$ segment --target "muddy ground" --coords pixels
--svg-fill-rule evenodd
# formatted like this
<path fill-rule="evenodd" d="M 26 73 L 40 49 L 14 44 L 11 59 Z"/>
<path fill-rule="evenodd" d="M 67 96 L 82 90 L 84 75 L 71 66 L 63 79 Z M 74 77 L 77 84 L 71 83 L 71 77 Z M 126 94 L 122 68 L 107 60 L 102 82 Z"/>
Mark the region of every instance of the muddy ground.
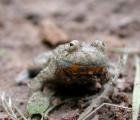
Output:
<path fill-rule="evenodd" d="M 25 109 L 26 101 L 28 98 L 28 87 L 25 85 L 17 86 L 15 83 L 15 79 L 22 70 L 26 69 L 28 65 L 32 62 L 33 58 L 40 53 L 47 51 L 54 48 L 52 48 L 42 44 L 39 29 L 39 24 L 42 20 L 47 19 L 52 21 L 68 35 L 70 40 L 75 39 L 82 41 L 90 41 L 96 39 L 103 39 L 107 43 L 107 48 L 122 46 L 123 43 L 126 47 L 140 48 L 140 0 L 79 0 L 35 0 L 0 0 L 0 90 L 6 92 L 10 96 L 17 101 L 18 106 L 24 111 Z M 67 113 L 74 114 L 67 109 L 63 109 L 53 113 L 52 118 L 55 119 L 62 119 L 62 116 L 69 116 L 63 114 Z M 128 82 L 133 81 L 133 77 L 131 73 L 134 69 L 127 71 L 127 77 L 124 79 Z M 103 117 L 99 119 L 103 119 L 107 120 L 108 118 Z M 130 62 L 131 67 L 133 62 Z M 65 118 L 64 118 L 64 120 L 70 120 Z M 117 119 L 109 117 L 112 119 Z M 120 120 L 125 120 L 123 118 Z M 126 67 L 130 68 L 129 66 Z M 130 117 L 127 118 L 130 119 Z"/>

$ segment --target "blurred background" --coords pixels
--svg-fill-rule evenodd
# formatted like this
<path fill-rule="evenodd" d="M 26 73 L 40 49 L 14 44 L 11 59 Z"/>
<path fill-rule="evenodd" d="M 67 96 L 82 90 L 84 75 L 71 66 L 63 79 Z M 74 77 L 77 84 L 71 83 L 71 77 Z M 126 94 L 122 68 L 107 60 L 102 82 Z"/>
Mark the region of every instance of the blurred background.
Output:
<path fill-rule="evenodd" d="M 24 102 L 27 98 L 28 91 L 28 87 L 25 85 L 19 86 L 15 85 L 15 79 L 17 75 L 29 65 L 32 61 L 34 57 L 43 52 L 54 49 L 58 44 L 64 43 L 72 40 L 77 39 L 81 41 L 91 41 L 95 39 L 101 39 L 105 41 L 108 48 L 112 48 L 121 47 L 125 46 L 133 48 L 140 48 L 140 0 L 0 0 L 0 90 L 7 92 L 10 96 L 14 97 L 23 103 L 21 106 L 24 106 Z"/>

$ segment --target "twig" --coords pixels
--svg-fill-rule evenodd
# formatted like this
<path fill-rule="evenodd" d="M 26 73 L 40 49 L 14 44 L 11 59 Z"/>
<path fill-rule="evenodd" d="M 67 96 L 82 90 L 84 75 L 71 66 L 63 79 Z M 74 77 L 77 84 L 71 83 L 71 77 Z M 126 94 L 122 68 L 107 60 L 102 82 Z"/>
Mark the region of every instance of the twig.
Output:
<path fill-rule="evenodd" d="M 88 120 L 100 109 L 106 105 L 109 106 L 120 108 L 127 109 L 131 111 L 132 111 L 132 108 L 127 107 L 119 105 L 112 104 L 108 103 L 102 103 L 100 106 L 95 109 L 89 114 L 84 118 L 84 120 Z"/>
<path fill-rule="evenodd" d="M 18 120 L 16 115 L 13 111 L 11 107 L 12 104 L 9 98 L 9 103 L 5 97 L 5 93 L 3 92 L 1 95 L 1 99 L 2 105 L 5 110 L 7 113 L 11 118 L 11 119 L 16 120 Z"/>
<path fill-rule="evenodd" d="M 111 48 L 113 49 L 108 49 L 107 51 L 121 54 L 136 55 L 136 54 L 139 55 L 140 55 L 140 50 L 139 49 L 131 48 Z"/>
<path fill-rule="evenodd" d="M 140 65 L 139 61 L 140 63 L 138 56 L 135 56 L 135 66 L 136 70 L 135 75 L 134 87 L 133 94 L 133 101 L 132 106 L 133 110 L 132 114 L 133 112 L 132 116 L 133 120 L 137 120 L 139 112 L 140 106 L 140 99 L 139 101 L 140 97 L 140 91 L 139 93 L 140 89 Z"/>
<path fill-rule="evenodd" d="M 23 114 L 17 107 L 14 103 L 14 106 L 16 110 L 23 119 L 23 120 L 27 120 L 27 119 Z"/>
<path fill-rule="evenodd" d="M 42 120 L 45 118 L 42 116 L 41 119 Z"/>
<path fill-rule="evenodd" d="M 21 111 L 17 108 L 17 106 L 13 104 L 11 98 L 10 97 L 6 98 L 5 95 L 4 91 L 1 95 L 1 99 L 2 105 L 4 109 L 9 116 L 12 120 L 19 120 L 16 114 L 15 115 L 15 111 L 12 109 L 15 108 L 15 109 L 22 118 L 24 120 L 29 120 L 25 117 L 24 116 Z"/>

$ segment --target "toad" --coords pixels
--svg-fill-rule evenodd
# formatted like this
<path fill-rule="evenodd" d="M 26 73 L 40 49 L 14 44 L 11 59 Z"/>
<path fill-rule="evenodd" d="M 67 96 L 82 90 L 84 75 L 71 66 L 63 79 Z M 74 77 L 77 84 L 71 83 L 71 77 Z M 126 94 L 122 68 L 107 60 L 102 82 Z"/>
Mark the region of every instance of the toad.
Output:
<path fill-rule="evenodd" d="M 31 89 L 31 96 L 28 103 L 28 111 L 32 111 L 30 109 L 30 104 L 32 107 L 32 101 L 35 101 L 36 97 L 38 97 L 38 92 L 42 93 L 44 87 L 46 84 L 49 88 L 54 90 L 55 89 L 62 91 L 60 92 L 67 91 L 75 91 L 75 92 L 80 90 L 81 94 L 83 92 L 89 92 L 93 93 L 102 88 L 101 86 L 102 86 L 109 80 L 111 76 L 110 67 L 110 63 L 107 56 L 106 56 L 104 43 L 100 40 L 96 40 L 89 43 L 81 42 L 77 40 L 74 40 L 69 43 L 64 44 L 59 46 L 54 50 L 43 54 L 36 59 L 37 62 L 42 64 L 42 70 L 38 73 L 36 77 L 31 80 L 29 85 Z M 32 112 L 35 113 L 36 111 Z"/>
<path fill-rule="evenodd" d="M 51 88 L 66 89 L 70 90 L 76 87 L 83 88 L 81 87 L 90 89 L 89 91 L 98 85 L 96 83 L 100 81 L 101 85 L 109 79 L 109 63 L 108 59 L 105 54 L 105 46 L 103 42 L 103 41 L 96 40 L 91 43 L 83 43 L 77 40 L 74 40 L 69 43 L 64 44 L 59 46 L 53 51 L 49 53 L 50 54 L 45 53 L 44 63 L 44 67 L 34 79 L 30 81 L 30 86 L 32 93 L 43 90 L 45 84 Z"/>

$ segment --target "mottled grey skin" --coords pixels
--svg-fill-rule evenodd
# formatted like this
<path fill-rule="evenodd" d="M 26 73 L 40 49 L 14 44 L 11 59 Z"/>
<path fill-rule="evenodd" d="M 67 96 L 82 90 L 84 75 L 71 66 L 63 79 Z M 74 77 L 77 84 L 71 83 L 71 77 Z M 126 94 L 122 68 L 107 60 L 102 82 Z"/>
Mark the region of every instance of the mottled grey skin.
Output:
<path fill-rule="evenodd" d="M 43 111 L 48 109 L 46 105 L 46 103 L 43 103 L 47 96 L 46 96 L 42 93 L 44 86 L 44 85 L 48 85 L 49 86 L 47 87 L 52 89 L 52 85 L 55 88 L 59 86 L 60 89 L 68 94 L 67 90 L 72 90 L 72 94 L 73 94 L 77 91 L 81 93 L 83 91 L 87 93 L 86 89 L 89 89 L 89 91 L 93 91 L 95 92 L 102 88 L 106 82 L 110 80 L 110 74 L 112 67 L 106 56 L 104 43 L 102 41 L 96 40 L 92 42 L 89 43 L 81 42 L 77 40 L 73 40 L 72 42 L 64 44 L 59 46 L 53 51 L 48 52 L 40 55 L 34 61 L 37 66 L 39 65 L 42 69 L 39 73 L 35 78 L 30 80 L 30 82 L 29 86 L 31 90 L 31 96 L 29 99 L 27 106 L 27 110 L 30 115 L 35 114 L 41 113 L 45 112 Z M 41 94 L 42 98 L 41 97 L 40 99 L 38 94 Z M 37 111 L 40 110 L 42 111 Z"/>
<path fill-rule="evenodd" d="M 44 68 L 30 83 L 30 87 L 32 92 L 42 91 L 44 84 L 56 82 L 56 83 L 60 82 L 64 81 L 57 78 L 61 77 L 58 73 L 63 69 L 67 68 L 73 65 L 74 64 L 80 66 L 86 67 L 97 66 L 97 67 L 100 66 L 108 68 L 109 66 L 107 58 L 105 54 L 105 47 L 103 42 L 98 40 L 96 40 L 91 43 L 87 43 L 81 42 L 77 40 L 73 40 L 72 42 L 61 45 L 57 47 L 54 51 L 50 52 L 49 53 L 47 57 L 47 53 L 44 54 L 45 58 L 42 62 L 44 67 Z"/>

